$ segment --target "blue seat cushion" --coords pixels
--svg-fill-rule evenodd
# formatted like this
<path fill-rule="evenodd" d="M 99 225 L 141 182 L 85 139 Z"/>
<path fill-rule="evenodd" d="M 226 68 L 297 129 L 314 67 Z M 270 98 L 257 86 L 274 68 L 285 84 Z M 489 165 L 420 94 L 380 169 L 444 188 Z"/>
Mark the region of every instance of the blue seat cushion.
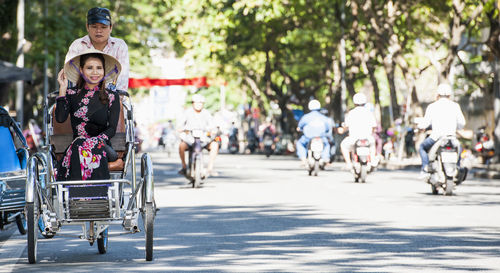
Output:
<path fill-rule="evenodd" d="M 5 172 L 16 171 L 21 170 L 21 167 L 12 136 L 10 129 L 6 127 L 0 126 L 0 173 Z"/>

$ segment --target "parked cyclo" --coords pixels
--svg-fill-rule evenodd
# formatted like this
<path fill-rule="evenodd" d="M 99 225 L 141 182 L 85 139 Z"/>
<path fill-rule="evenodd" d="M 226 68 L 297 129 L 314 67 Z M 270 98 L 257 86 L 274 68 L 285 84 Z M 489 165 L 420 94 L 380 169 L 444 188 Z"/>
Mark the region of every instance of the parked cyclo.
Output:
<path fill-rule="evenodd" d="M 151 261 L 153 257 L 153 230 L 156 207 L 154 196 L 153 167 L 150 156 L 146 153 L 142 154 L 140 178 L 136 173 L 134 129 L 133 111 L 129 94 L 125 91 L 117 91 L 120 96 L 120 114 L 116 134 L 111 139 L 112 146 L 118 155 L 118 160 L 108 163 L 110 174 L 110 180 L 84 180 L 56 181 L 55 162 L 62 157 L 66 147 L 71 143 L 73 138 L 71 124 L 69 117 L 64 123 L 58 123 L 55 119 L 55 104 L 48 108 L 48 100 L 56 96 L 57 92 L 50 94 L 45 100 L 44 112 L 45 118 L 46 145 L 42 147 L 41 151 L 34 154 L 28 159 L 26 186 L 26 209 L 28 258 L 30 263 L 37 263 L 37 243 L 38 233 L 37 224 L 40 218 L 44 228 L 41 234 L 47 237 L 53 237 L 66 225 L 80 225 L 83 233 L 78 237 L 86 240 L 92 245 L 97 242 L 98 251 L 102 254 L 106 253 L 108 244 L 108 230 L 111 225 L 121 225 L 127 234 L 140 232 L 139 221 L 141 215 L 145 234 L 145 255 L 147 261 Z"/>
<path fill-rule="evenodd" d="M 28 147 L 25 139 L 19 127 L 13 118 L 9 115 L 7 110 L 0 106 L 0 150 L 2 153 L 2 158 L 0 161 L 0 229 L 3 229 L 5 225 L 15 222 L 21 234 L 26 234 L 26 223 L 23 211 L 25 206 L 25 193 L 26 165 L 28 158 Z"/>

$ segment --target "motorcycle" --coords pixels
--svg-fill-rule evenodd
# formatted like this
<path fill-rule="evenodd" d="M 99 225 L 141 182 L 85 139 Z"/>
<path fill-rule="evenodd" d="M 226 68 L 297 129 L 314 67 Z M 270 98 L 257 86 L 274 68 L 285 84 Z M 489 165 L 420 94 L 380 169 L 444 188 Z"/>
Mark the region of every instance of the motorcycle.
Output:
<path fill-rule="evenodd" d="M 272 155 L 274 151 L 273 145 L 274 147 L 274 140 L 272 136 L 268 134 L 265 134 L 263 139 L 264 151 L 264 155 L 265 153 L 266 157 L 270 157 L 271 153 Z"/>
<path fill-rule="evenodd" d="M 355 182 L 359 182 L 361 180 L 362 184 L 366 182 L 367 173 L 371 172 L 371 167 L 370 148 L 370 144 L 368 139 L 358 139 L 355 143 L 354 148 L 354 152 L 351 153 L 351 158 Z"/>
<path fill-rule="evenodd" d="M 474 148 L 475 151 L 478 156 L 481 157 L 481 162 L 484 164 L 489 164 L 490 159 L 495 155 L 494 143 L 486 133 L 484 127 L 480 127 L 476 133 L 476 140 L 477 142 Z"/>
<path fill-rule="evenodd" d="M 228 149 L 231 154 L 235 154 L 239 152 L 239 146 L 238 135 L 238 131 L 239 130 L 235 129 L 233 130 L 232 131 L 230 137 L 229 135 L 228 144 Z"/>
<path fill-rule="evenodd" d="M 167 153 L 168 157 L 170 157 L 172 153 L 173 153 L 176 151 L 177 143 L 177 138 L 174 132 L 171 132 L 161 136 L 163 147 Z"/>
<path fill-rule="evenodd" d="M 321 166 L 320 159 L 321 161 L 321 156 L 324 146 L 323 141 L 321 137 L 313 137 L 309 143 L 307 158 L 308 166 L 308 172 L 310 176 L 312 175 L 317 176 L 320 168 Z"/>
<path fill-rule="evenodd" d="M 186 177 L 191 183 L 193 188 L 199 188 L 203 182 L 206 177 L 204 173 L 203 148 L 206 144 L 210 142 L 209 138 L 204 130 L 191 130 L 188 136 L 188 140 L 190 144 L 189 153 L 189 159 L 187 168 L 186 173 Z"/>
<path fill-rule="evenodd" d="M 249 150 L 252 155 L 258 147 L 258 139 L 253 129 L 250 129 L 247 133 L 247 140 L 248 142 L 247 147 Z"/>
<path fill-rule="evenodd" d="M 458 139 L 454 136 L 448 136 L 438 139 L 436 142 L 431 148 L 429 152 L 429 170 L 430 175 L 427 179 L 427 183 L 431 185 L 432 194 L 437 195 L 439 188 L 443 190 L 445 195 L 452 195 L 455 186 L 460 184 L 465 180 L 467 173 L 467 168 L 458 168 L 460 145 Z"/>

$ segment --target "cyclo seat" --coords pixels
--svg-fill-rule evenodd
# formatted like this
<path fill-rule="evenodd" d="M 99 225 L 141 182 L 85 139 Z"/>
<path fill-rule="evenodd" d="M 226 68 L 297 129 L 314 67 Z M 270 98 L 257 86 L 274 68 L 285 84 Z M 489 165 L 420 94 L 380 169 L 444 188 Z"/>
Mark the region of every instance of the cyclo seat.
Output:
<path fill-rule="evenodd" d="M 2 151 L 2 158 L 0 161 L 0 173 L 7 172 L 16 171 L 21 170 L 21 166 L 14 142 L 12 138 L 12 135 L 8 127 L 0 126 L 0 151 Z"/>
<path fill-rule="evenodd" d="M 20 130 L 13 119 L 10 116 L 7 110 L 0 106 L 0 150 L 2 153 L 2 157 L 0 161 L 0 174 L 8 172 L 14 172 L 22 170 L 25 166 L 27 160 L 22 160 L 22 156 L 27 154 L 27 149 L 20 149 L 25 147 L 25 142 L 23 142 L 24 138 Z"/>
<path fill-rule="evenodd" d="M 50 144 L 54 146 L 54 150 L 56 155 L 56 159 L 59 160 L 63 157 L 65 149 L 73 142 L 73 133 L 69 116 L 62 124 L 55 119 L 55 106 L 54 106 L 51 113 L 52 117 L 53 133 L 50 137 Z M 108 168 L 110 172 L 114 172 L 123 171 L 125 164 L 123 160 L 126 150 L 126 129 L 123 106 L 123 105 L 120 99 L 120 114 L 115 135 L 111 139 L 111 145 L 118 155 L 118 159 L 112 162 L 108 162 Z"/>

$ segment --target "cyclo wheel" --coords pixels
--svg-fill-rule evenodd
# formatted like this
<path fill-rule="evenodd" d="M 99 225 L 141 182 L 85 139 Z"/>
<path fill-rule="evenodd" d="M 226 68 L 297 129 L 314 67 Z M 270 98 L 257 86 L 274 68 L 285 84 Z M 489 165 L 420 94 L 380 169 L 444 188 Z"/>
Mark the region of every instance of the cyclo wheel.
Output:
<path fill-rule="evenodd" d="M 154 212 L 155 214 L 154 208 L 152 203 L 146 203 L 144 210 L 144 221 L 145 235 L 146 243 L 145 241 L 146 255 L 146 261 L 152 261 L 153 259 L 153 249 L 154 227 Z"/>
<path fill-rule="evenodd" d="M 25 235 L 26 233 L 27 225 L 26 220 L 23 214 L 16 216 L 16 223 L 19 231 L 21 235 Z"/>
<path fill-rule="evenodd" d="M 33 204 L 32 202 L 26 203 L 26 214 L 27 214 L 26 218 L 28 231 L 27 230 L 28 252 L 28 259 L 30 264 L 36 263 L 37 257 L 37 246 L 38 228 L 36 227 L 38 223 L 38 208 L 36 193 Z"/>
<path fill-rule="evenodd" d="M 107 252 L 108 244 L 108 232 L 109 228 L 107 228 L 102 232 L 101 232 L 99 237 L 97 240 L 97 242 L 98 250 L 100 254 L 104 254 Z"/>
<path fill-rule="evenodd" d="M 39 159 L 36 157 L 31 157 L 28 161 L 27 167 L 26 190 L 25 188 L 26 198 L 26 203 L 25 208 L 27 227 L 27 244 L 28 260 L 30 264 L 36 263 L 37 259 L 38 220 L 40 215 L 39 211 L 40 207 L 40 201 L 38 192 L 39 182 L 39 168 L 38 170 Z"/>
<path fill-rule="evenodd" d="M 154 201 L 154 193 L 153 168 L 151 159 L 147 153 L 143 155 L 141 161 L 141 179 L 143 184 L 142 187 L 142 217 L 144 226 L 145 234 L 145 243 L 146 261 L 152 261 L 153 257 L 153 246 L 154 224 L 154 220 L 156 212 L 156 207 Z"/>

